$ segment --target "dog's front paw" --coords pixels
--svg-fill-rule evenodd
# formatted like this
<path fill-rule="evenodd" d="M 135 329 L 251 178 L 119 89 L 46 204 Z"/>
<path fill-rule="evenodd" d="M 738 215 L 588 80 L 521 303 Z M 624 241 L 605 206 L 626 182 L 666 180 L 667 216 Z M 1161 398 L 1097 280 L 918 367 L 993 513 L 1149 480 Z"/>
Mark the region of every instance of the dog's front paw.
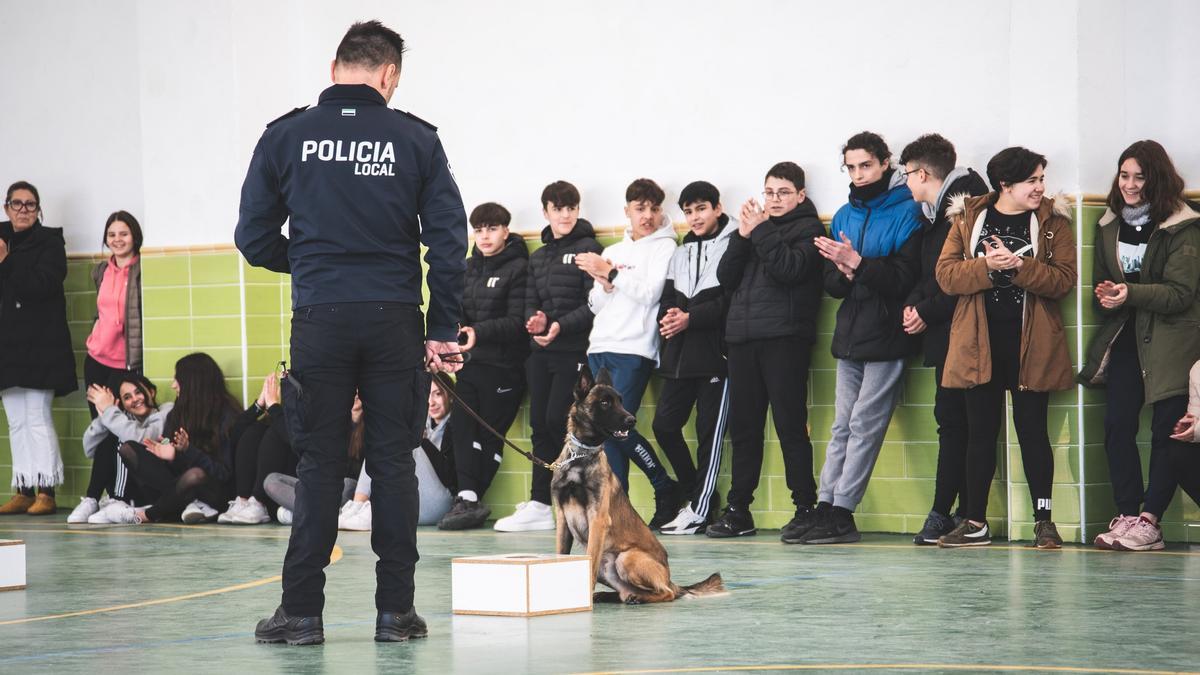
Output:
<path fill-rule="evenodd" d="M 637 605 L 644 604 L 644 600 L 640 596 L 633 594 L 628 594 L 623 600 L 624 604 L 629 605 Z"/>

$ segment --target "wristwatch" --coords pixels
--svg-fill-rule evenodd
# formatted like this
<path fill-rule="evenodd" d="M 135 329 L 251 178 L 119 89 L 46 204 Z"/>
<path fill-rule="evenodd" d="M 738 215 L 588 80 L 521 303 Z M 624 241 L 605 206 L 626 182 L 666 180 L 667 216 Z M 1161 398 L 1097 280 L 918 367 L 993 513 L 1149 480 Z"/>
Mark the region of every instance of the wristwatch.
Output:
<path fill-rule="evenodd" d="M 614 281 L 617 276 L 619 270 L 614 266 L 607 275 L 607 279 L 610 284 L 614 282 Z"/>

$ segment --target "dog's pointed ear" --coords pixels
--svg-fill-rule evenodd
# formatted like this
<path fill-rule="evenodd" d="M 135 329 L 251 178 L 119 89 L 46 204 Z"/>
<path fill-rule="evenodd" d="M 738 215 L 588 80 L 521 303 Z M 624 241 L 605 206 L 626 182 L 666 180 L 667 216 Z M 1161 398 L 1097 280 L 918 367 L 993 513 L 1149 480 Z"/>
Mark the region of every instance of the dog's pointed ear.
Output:
<path fill-rule="evenodd" d="M 585 363 L 580 370 L 580 374 L 575 389 L 575 399 L 582 402 L 587 396 L 594 385 L 593 376 L 588 366 Z M 601 372 L 604 373 L 603 369 Z"/>
<path fill-rule="evenodd" d="M 603 385 L 612 386 L 612 381 L 611 376 L 607 368 L 601 368 L 596 378 L 596 384 Z"/>

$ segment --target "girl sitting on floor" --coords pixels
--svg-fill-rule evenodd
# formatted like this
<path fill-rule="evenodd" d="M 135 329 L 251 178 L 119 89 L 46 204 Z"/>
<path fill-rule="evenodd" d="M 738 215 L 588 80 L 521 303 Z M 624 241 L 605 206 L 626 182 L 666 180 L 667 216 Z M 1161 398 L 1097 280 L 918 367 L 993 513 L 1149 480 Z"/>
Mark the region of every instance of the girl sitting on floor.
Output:
<path fill-rule="evenodd" d="M 213 519 L 218 514 L 209 504 L 220 503 L 227 498 L 232 471 L 233 448 L 244 429 L 254 422 L 254 415 L 239 414 L 239 405 L 226 389 L 223 372 L 210 355 L 195 352 L 177 361 L 172 388 L 178 393 L 175 405 L 166 418 L 164 437 L 158 439 L 147 437 L 141 442 L 122 443 L 117 452 L 136 480 L 142 493 L 153 504 L 144 508 L 135 508 L 123 502 L 113 502 L 104 510 L 111 522 L 135 524 L 179 519 L 190 524 Z"/>
<path fill-rule="evenodd" d="M 137 495 L 127 469 L 118 456 L 117 447 L 121 443 L 161 437 L 166 417 L 174 406 L 171 402 L 160 405 L 156 402 L 157 388 L 145 377 L 135 372 L 125 371 L 113 379 L 112 389 L 95 383 L 88 388 L 87 399 L 96 409 L 98 415 L 84 432 L 83 443 L 86 456 L 93 460 L 90 479 L 84 498 L 68 517 L 67 523 L 108 523 L 106 516 L 99 512 L 114 500 L 132 503 Z"/>

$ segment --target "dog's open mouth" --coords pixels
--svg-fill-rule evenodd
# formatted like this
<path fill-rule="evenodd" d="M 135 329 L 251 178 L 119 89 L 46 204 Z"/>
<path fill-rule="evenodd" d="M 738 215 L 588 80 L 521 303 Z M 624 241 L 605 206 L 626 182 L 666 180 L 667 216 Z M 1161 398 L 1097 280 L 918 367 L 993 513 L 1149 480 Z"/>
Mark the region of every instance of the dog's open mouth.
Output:
<path fill-rule="evenodd" d="M 628 438 L 629 434 L 629 430 L 620 430 L 612 432 L 612 436 L 617 439 L 621 439 L 622 440 Z"/>

